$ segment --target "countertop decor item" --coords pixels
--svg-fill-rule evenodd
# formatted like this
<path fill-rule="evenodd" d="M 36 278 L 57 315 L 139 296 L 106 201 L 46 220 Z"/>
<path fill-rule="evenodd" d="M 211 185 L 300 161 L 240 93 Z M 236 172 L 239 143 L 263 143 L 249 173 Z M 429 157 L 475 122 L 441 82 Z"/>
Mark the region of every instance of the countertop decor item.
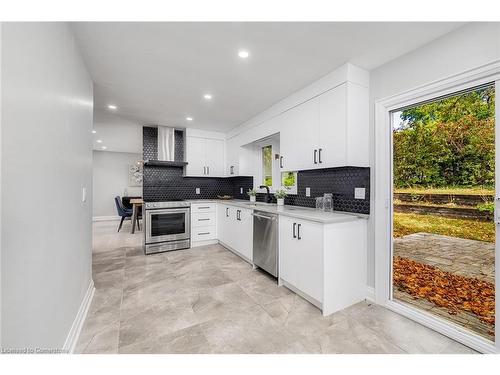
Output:
<path fill-rule="evenodd" d="M 288 194 L 287 189 L 283 187 L 279 189 L 274 194 L 277 200 L 277 205 L 279 206 L 283 206 L 284 204 L 284 199 Z"/>
<path fill-rule="evenodd" d="M 256 194 L 257 194 L 255 189 L 249 189 L 247 193 L 247 194 L 250 198 L 251 203 L 252 202 L 256 202 Z"/>
<path fill-rule="evenodd" d="M 233 198 L 233 197 L 229 195 L 225 195 L 223 196 L 217 195 L 217 198 L 223 200 L 232 200 Z"/>

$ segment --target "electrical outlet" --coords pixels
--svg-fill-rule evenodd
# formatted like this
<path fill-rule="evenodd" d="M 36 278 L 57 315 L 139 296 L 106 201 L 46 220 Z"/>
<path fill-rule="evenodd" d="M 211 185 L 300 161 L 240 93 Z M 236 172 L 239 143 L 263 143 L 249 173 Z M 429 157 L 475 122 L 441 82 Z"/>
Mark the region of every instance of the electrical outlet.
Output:
<path fill-rule="evenodd" d="M 357 199 L 365 199 L 365 188 L 355 188 L 354 191 L 354 198 Z"/>
<path fill-rule="evenodd" d="M 306 187 L 306 191 L 305 193 L 306 197 L 310 197 L 311 195 L 310 187 Z"/>
<path fill-rule="evenodd" d="M 196 188 L 195 192 L 198 196 L 200 193 L 200 188 Z"/>
<path fill-rule="evenodd" d="M 240 194 L 243 194 L 243 187 L 240 187 Z"/>

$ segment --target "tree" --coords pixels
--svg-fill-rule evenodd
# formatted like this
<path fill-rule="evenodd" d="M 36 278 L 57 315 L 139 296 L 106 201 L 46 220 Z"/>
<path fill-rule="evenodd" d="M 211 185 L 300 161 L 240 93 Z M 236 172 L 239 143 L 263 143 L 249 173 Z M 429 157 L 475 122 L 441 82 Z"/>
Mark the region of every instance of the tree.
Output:
<path fill-rule="evenodd" d="M 495 129 L 495 96 L 494 87 L 491 86 L 416 106 L 402 111 L 400 115 L 401 122 L 393 128 L 394 158 L 394 181 L 395 187 L 423 186 L 428 187 L 494 185 Z"/>

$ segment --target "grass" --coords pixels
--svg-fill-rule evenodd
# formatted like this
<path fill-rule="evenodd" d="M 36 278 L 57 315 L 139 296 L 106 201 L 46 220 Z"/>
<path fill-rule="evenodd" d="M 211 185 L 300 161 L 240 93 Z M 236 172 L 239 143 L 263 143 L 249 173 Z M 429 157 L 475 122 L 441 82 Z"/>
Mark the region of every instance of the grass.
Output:
<path fill-rule="evenodd" d="M 444 188 L 416 187 L 411 188 L 398 188 L 394 189 L 395 193 L 423 194 L 434 194 L 457 195 L 494 195 L 494 188 L 488 187 L 448 187 Z"/>
<path fill-rule="evenodd" d="M 449 218 L 432 215 L 425 215 L 409 213 L 400 213 L 394 212 L 394 227 L 393 231 L 394 237 L 399 237 L 410 234 L 421 232 L 438 234 L 461 238 L 490 242 L 495 242 L 495 226 L 493 222 L 488 222 L 472 220 Z"/>

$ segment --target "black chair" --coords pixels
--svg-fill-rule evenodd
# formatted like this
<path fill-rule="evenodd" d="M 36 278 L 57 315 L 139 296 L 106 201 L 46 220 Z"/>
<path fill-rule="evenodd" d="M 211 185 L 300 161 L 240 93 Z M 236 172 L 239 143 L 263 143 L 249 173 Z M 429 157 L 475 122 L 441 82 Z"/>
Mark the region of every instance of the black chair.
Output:
<path fill-rule="evenodd" d="M 123 206 L 121 198 L 117 195 L 115 198 L 115 203 L 117 210 L 119 216 L 121 216 L 121 220 L 118 229 L 118 233 L 122 227 L 123 221 L 127 218 L 132 218 L 133 213 L 133 209 L 128 209 Z M 137 218 L 137 224 L 139 229 L 140 229 L 139 216 Z"/>

